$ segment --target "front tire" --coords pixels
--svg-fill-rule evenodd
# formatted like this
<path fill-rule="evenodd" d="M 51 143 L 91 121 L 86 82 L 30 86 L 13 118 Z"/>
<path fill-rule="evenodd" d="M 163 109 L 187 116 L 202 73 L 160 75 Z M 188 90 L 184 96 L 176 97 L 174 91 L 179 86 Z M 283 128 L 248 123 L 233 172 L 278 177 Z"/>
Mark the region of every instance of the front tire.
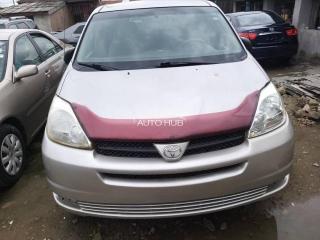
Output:
<path fill-rule="evenodd" d="M 0 126 L 0 187 L 5 188 L 13 186 L 19 179 L 21 177 L 26 164 L 25 157 L 25 144 L 22 135 L 18 129 L 13 126 L 5 124 L 5 125 Z"/>

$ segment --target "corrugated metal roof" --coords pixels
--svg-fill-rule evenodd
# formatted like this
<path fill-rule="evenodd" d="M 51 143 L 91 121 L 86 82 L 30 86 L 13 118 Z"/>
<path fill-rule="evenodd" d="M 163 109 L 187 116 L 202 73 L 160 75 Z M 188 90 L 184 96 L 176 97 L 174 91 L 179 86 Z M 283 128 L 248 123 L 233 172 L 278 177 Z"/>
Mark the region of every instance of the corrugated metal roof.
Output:
<path fill-rule="evenodd" d="M 6 16 L 7 15 L 17 14 L 19 15 L 37 13 L 47 13 L 51 14 L 64 7 L 66 2 L 62 1 L 51 1 L 53 2 L 47 1 L 42 2 L 25 3 L 5 8 L 0 10 L 0 15 Z"/>

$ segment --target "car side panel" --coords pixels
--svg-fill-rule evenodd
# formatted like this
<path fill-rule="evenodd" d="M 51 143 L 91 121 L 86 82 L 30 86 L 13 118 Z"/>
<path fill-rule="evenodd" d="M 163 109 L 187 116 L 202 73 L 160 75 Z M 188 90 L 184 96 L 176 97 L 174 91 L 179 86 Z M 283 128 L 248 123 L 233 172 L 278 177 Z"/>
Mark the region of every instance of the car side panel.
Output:
<path fill-rule="evenodd" d="M 0 83 L 0 125 L 4 122 L 10 118 L 14 118 L 21 122 L 22 124 L 23 120 L 23 107 L 18 105 L 14 102 L 13 103 L 10 96 L 13 94 L 12 87 L 13 89 L 12 83 L 8 80 L 4 80 L 4 81 Z"/>
<path fill-rule="evenodd" d="M 47 64 L 44 62 L 38 66 L 38 74 L 34 76 L 29 77 L 22 79 L 14 84 L 13 85 L 13 95 L 19 96 L 19 98 L 15 99 L 17 105 L 24 105 L 23 110 L 23 115 L 24 121 L 26 125 L 26 131 L 31 137 L 35 135 L 38 130 L 43 124 L 46 117 L 47 110 L 45 104 L 45 95 L 46 87 L 49 81 L 46 74 L 49 68 Z"/>
<path fill-rule="evenodd" d="M 46 75 L 46 81 L 44 89 L 44 96 L 43 109 L 44 119 L 46 119 L 48 114 L 49 109 L 53 98 L 55 94 L 62 76 L 65 70 L 66 66 L 65 62 L 64 61 L 64 53 L 63 48 L 59 42 L 58 43 L 57 39 L 53 38 L 47 34 L 42 33 L 42 35 L 61 47 L 62 50 L 58 52 L 46 60 L 45 60 L 44 64 L 46 65 L 47 70 L 50 73 Z M 34 43 L 40 51 L 40 46 L 35 42 Z"/>
<path fill-rule="evenodd" d="M 15 82 L 13 76 L 13 68 L 14 56 L 15 40 L 19 35 L 14 34 L 10 40 L 9 45 L 9 50 L 6 73 L 4 79 L 0 83 L 0 124 L 9 119 L 13 118 L 19 121 L 22 126 L 26 136 L 27 143 L 29 143 L 37 132 L 43 125 L 46 120 L 50 105 L 61 77 L 64 71 L 65 65 L 63 58 L 63 51 L 61 51 L 47 60 L 38 65 L 38 74 L 34 76 L 25 78 Z M 49 34 L 36 30 L 35 32 L 43 34 L 51 38 Z M 51 72 L 49 78 L 46 73 L 49 69 Z M 62 47 L 61 43 L 57 41 L 60 46 Z"/>
<path fill-rule="evenodd" d="M 46 63 L 46 65 L 50 72 L 50 76 L 49 77 L 46 81 L 44 91 L 44 102 L 43 111 L 42 115 L 44 115 L 44 120 L 47 117 L 52 100 L 55 94 L 62 76 L 65 69 L 65 65 L 63 57 L 63 51 L 61 51 L 44 62 Z"/>

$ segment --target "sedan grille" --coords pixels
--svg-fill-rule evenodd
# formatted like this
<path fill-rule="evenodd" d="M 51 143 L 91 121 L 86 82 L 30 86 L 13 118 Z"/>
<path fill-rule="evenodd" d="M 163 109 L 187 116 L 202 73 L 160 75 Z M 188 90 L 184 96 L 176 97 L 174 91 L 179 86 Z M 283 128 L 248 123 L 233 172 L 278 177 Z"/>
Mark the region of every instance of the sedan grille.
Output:
<path fill-rule="evenodd" d="M 96 153 L 107 156 L 120 157 L 145 158 L 159 158 L 161 157 L 157 150 L 153 144 L 156 143 L 175 144 L 173 143 L 189 141 L 189 144 L 186 151 L 184 155 L 188 155 L 204 153 L 225 149 L 233 147 L 241 144 L 245 141 L 246 135 L 246 130 L 223 134 L 218 135 L 201 137 L 187 140 L 186 139 L 180 140 L 175 140 L 175 142 L 169 141 L 165 142 L 133 141 L 98 141 L 94 142 Z"/>

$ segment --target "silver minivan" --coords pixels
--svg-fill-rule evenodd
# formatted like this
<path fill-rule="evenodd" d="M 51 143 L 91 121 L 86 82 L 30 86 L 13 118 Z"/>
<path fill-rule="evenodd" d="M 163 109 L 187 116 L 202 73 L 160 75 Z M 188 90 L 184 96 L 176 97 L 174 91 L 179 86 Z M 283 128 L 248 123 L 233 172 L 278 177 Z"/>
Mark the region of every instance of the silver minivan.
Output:
<path fill-rule="evenodd" d="M 74 54 L 70 50 L 66 54 L 66 60 L 70 59 L 70 63 L 63 77 L 50 109 L 42 149 L 44 163 L 55 201 L 65 209 L 78 214 L 103 217 L 134 218 L 153 218 L 182 216 L 212 212 L 242 205 L 263 199 L 284 188 L 288 184 L 294 147 L 293 130 L 280 96 L 266 74 L 246 48 L 251 43 L 240 39 L 220 9 L 212 2 L 200 0 L 150 0 L 129 2 L 100 7 L 93 12 L 84 30 Z"/>

